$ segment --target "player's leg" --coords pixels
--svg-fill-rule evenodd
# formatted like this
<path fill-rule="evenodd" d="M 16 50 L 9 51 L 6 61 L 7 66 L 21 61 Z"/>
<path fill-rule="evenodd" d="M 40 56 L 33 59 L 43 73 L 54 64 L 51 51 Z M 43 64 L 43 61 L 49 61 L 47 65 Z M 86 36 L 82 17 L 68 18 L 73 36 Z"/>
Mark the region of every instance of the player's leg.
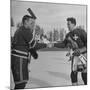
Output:
<path fill-rule="evenodd" d="M 26 85 L 26 82 L 22 82 L 24 83 L 16 84 L 15 83 L 15 88 L 13 89 L 24 89 Z"/>
<path fill-rule="evenodd" d="M 87 85 L 87 73 L 85 72 L 86 73 L 82 72 L 81 75 L 82 75 L 82 79 L 85 85 Z"/>
<path fill-rule="evenodd" d="M 71 78 L 72 85 L 78 85 L 78 80 L 77 76 L 78 76 L 77 68 L 78 58 L 76 57 L 74 57 L 71 63 L 71 76 L 70 74 Z"/>
<path fill-rule="evenodd" d="M 14 82 L 15 83 L 15 86 L 14 89 L 24 89 L 26 85 L 28 79 L 28 66 L 27 65 L 28 65 L 28 61 L 27 60 L 23 60 L 22 58 L 19 58 L 19 57 L 12 57 L 12 59 L 14 62 L 11 62 L 12 75 L 13 74 Z M 26 80 L 26 82 L 23 82 L 24 79 Z M 22 62 L 23 64 L 20 64 Z M 22 81 L 21 78 L 22 78 Z M 22 70 L 20 71 L 20 70 Z M 21 65 L 21 66 L 20 66 Z M 21 73 L 20 73 L 21 72 Z M 23 83 L 22 83 L 23 82 Z"/>
<path fill-rule="evenodd" d="M 77 74 L 79 74 L 75 71 L 72 71 L 71 74 L 71 79 L 72 85 L 77 85 Z"/>
<path fill-rule="evenodd" d="M 85 85 L 87 85 L 87 61 L 86 63 L 83 68 L 84 68 L 83 72 L 81 74 L 82 79 Z M 87 53 L 86 53 L 84 54 L 83 54 L 87 59 Z"/>

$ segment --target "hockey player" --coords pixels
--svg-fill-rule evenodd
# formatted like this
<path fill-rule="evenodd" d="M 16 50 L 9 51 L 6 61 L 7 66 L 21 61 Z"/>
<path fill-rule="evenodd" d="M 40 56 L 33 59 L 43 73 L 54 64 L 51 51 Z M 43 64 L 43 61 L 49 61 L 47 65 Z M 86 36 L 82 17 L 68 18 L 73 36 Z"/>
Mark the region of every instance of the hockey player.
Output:
<path fill-rule="evenodd" d="M 15 85 L 15 89 L 24 89 L 26 85 L 28 80 L 29 80 L 28 64 L 28 63 L 30 59 L 28 59 L 29 53 L 29 51 L 31 55 L 36 59 L 38 58 L 38 55 L 35 49 L 34 50 L 35 44 L 35 40 L 33 38 L 33 31 L 35 24 L 35 18 L 31 17 L 33 16 L 25 15 L 24 17 L 23 15 L 22 22 L 22 26 L 16 31 L 14 36 L 13 39 L 12 44 L 11 59 L 11 67 L 14 80 Z"/>
<path fill-rule="evenodd" d="M 85 85 L 87 84 L 87 60 L 86 62 L 87 58 L 87 35 L 85 31 L 83 29 L 79 28 L 76 27 L 76 19 L 72 17 L 68 18 L 67 19 L 67 24 L 69 31 L 69 33 L 67 34 L 65 39 L 63 43 L 64 43 L 64 45 L 69 47 L 70 48 L 70 52 L 72 52 L 72 55 L 70 56 L 71 62 L 71 76 L 70 74 L 72 85 L 78 85 L 78 79 L 77 75 L 78 77 L 78 72 L 81 72 L 82 79 Z M 55 47 L 59 47 L 59 45 L 58 44 L 54 44 Z"/>

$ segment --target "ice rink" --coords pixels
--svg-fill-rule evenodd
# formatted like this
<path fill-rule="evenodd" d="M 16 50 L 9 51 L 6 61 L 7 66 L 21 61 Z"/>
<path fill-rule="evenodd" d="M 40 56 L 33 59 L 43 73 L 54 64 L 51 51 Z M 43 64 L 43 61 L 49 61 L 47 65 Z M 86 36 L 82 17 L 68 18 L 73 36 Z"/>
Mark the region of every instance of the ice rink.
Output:
<path fill-rule="evenodd" d="M 68 61 L 68 57 L 66 57 L 66 53 L 68 52 L 65 51 L 38 51 L 39 57 L 37 60 L 34 60 L 33 57 L 29 66 L 30 71 L 29 75 L 30 77 L 28 82 L 25 88 L 41 88 L 52 87 L 56 86 L 54 87 L 61 86 L 71 86 L 70 74 L 70 70 L 71 66 L 70 68 L 71 63 L 72 62 Z M 83 83 L 80 76 L 80 72 L 78 75 L 79 79 L 79 85 L 82 85 Z M 15 87 L 14 86 L 13 78 L 11 74 L 11 88 Z"/>

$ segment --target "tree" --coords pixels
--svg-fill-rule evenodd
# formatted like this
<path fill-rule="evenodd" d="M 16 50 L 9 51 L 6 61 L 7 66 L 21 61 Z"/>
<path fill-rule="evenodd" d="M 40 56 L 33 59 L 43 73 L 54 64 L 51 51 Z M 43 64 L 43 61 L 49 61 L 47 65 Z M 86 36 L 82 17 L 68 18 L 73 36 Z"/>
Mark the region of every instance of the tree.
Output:
<path fill-rule="evenodd" d="M 52 39 L 53 35 L 53 33 L 54 32 L 50 31 L 48 33 L 48 39 L 49 41 L 53 41 L 53 37 Z"/>
<path fill-rule="evenodd" d="M 41 40 L 44 35 L 44 29 L 42 28 L 38 25 L 36 25 L 35 32 L 35 36 L 39 37 L 38 38 L 38 40 Z"/>
<path fill-rule="evenodd" d="M 65 37 L 66 33 L 66 32 L 64 28 L 60 29 L 60 40 L 63 41 Z"/>
<path fill-rule="evenodd" d="M 57 29 L 54 29 L 53 34 L 53 41 L 57 41 L 59 38 L 59 33 Z"/>
<path fill-rule="evenodd" d="M 40 35 L 40 26 L 38 25 L 36 25 L 35 31 L 35 35 Z"/>
<path fill-rule="evenodd" d="M 79 25 L 81 26 L 77 26 L 77 28 L 84 29 L 84 25 Z"/>

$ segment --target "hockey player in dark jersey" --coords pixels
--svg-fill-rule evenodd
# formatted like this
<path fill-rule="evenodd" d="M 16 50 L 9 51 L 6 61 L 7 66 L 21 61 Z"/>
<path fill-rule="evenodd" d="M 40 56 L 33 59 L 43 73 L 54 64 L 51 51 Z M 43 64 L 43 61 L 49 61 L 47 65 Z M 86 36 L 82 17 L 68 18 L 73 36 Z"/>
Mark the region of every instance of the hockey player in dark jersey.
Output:
<path fill-rule="evenodd" d="M 65 40 L 64 39 L 63 46 L 64 44 L 66 48 L 67 45 L 70 49 L 70 52 L 72 52 L 72 55 L 70 56 L 71 62 L 71 76 L 70 74 L 71 78 L 72 85 L 78 85 L 78 79 L 77 75 L 78 77 L 78 72 L 81 72 L 82 80 L 83 80 L 85 85 L 87 84 L 87 36 L 86 32 L 82 29 L 80 28 L 76 28 L 76 19 L 72 17 L 68 18 L 67 19 L 67 25 L 70 32 L 67 34 Z M 58 44 L 54 44 L 55 47 L 59 47 L 59 45 Z"/>
<path fill-rule="evenodd" d="M 34 36 L 33 33 L 33 32 L 35 25 L 35 20 L 36 18 L 32 16 L 26 15 L 24 17 L 23 15 L 22 22 L 22 26 L 15 32 L 11 45 L 12 43 L 11 48 L 11 68 L 14 80 L 15 85 L 15 89 L 24 89 L 29 79 L 29 75 L 28 64 L 29 64 L 31 59 L 30 60 L 31 56 L 35 59 L 39 58 L 38 57 L 38 55 L 36 51 L 35 44 L 36 46 L 36 41 L 33 36 Z M 43 46 L 46 47 L 46 45 Z"/>
<path fill-rule="evenodd" d="M 15 84 L 15 89 L 21 89 L 25 88 L 25 86 L 29 78 L 28 67 L 28 61 L 29 63 L 28 59 L 29 61 L 28 56 L 30 50 L 30 52 L 33 51 L 33 53 L 31 53 L 35 59 L 38 58 L 38 55 L 35 50 L 31 50 L 31 47 L 30 46 L 32 42 L 33 44 L 32 46 L 35 44 L 33 39 L 33 34 L 32 34 L 35 22 L 35 20 L 32 16 L 26 15 L 22 18 L 22 23 L 23 25 L 16 31 L 14 36 L 13 38 L 12 45 L 11 60 L 11 67 L 14 80 Z"/>

